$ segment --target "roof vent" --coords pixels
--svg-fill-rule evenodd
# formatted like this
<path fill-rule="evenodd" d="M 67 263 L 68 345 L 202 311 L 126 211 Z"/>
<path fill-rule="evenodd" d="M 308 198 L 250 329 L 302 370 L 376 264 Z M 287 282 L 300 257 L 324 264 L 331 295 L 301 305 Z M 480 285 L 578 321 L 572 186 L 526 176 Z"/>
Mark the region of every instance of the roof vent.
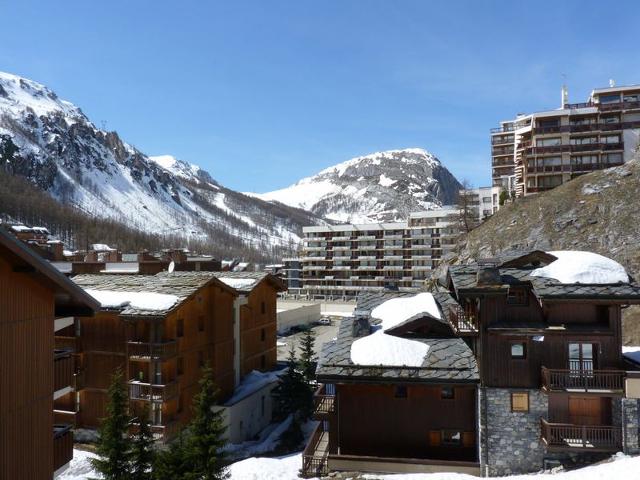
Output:
<path fill-rule="evenodd" d="M 359 316 L 354 318 L 352 326 L 352 334 L 353 338 L 362 337 L 370 334 L 371 328 L 369 321 L 369 316 Z"/>

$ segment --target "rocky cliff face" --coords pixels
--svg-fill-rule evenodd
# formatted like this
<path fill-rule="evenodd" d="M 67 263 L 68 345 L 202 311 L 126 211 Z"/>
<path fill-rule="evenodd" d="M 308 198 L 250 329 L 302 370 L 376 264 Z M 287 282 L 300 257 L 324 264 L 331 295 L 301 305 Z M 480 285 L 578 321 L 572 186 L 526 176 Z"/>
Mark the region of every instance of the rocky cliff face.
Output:
<path fill-rule="evenodd" d="M 7 172 L 24 177 L 47 192 L 56 200 L 75 206 L 90 215 L 115 219 L 131 227 L 153 233 L 216 240 L 216 232 L 224 231 L 231 234 L 242 244 L 254 249 L 293 248 L 299 242 L 302 225 L 323 222 L 317 216 L 281 205 L 276 206 L 225 188 L 214 181 L 208 173 L 196 166 L 168 156 L 150 158 L 122 140 L 117 133 L 104 131 L 95 127 L 79 108 L 57 97 L 55 93 L 41 84 L 10 74 L 0 73 L 0 158 L 2 166 Z"/>
<path fill-rule="evenodd" d="M 405 219 L 410 212 L 437 208 L 442 205 L 454 203 L 461 185 L 434 155 L 422 149 L 407 149 L 386 151 L 355 158 L 326 169 L 311 177 L 305 178 L 287 188 L 263 194 L 253 194 L 261 199 L 306 209 L 317 215 L 339 222 L 358 223 L 400 220 Z"/>

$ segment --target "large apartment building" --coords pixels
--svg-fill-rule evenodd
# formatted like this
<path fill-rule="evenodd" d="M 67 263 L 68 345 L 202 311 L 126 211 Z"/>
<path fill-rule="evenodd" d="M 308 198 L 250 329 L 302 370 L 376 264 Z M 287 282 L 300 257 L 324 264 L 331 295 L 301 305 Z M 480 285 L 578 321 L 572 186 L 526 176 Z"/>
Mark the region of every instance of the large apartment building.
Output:
<path fill-rule="evenodd" d="M 635 86 L 600 88 L 593 90 L 586 103 L 568 104 L 566 88 L 563 88 L 561 109 L 518 115 L 515 119 L 501 122 L 500 127 L 491 130 L 492 163 L 492 185 L 502 187 L 520 197 L 551 189 L 581 174 L 622 164 L 632 158 L 638 148 L 640 135 L 640 84 Z"/>
<path fill-rule="evenodd" d="M 407 221 L 401 222 L 315 226 L 303 227 L 304 241 L 302 261 L 302 284 L 300 293 L 317 298 L 352 298 L 362 291 L 381 291 L 387 289 L 414 290 L 422 286 L 430 271 L 437 266 L 444 255 L 454 248 L 459 231 L 458 212 L 457 207 L 447 207 L 437 210 L 412 213 Z"/>

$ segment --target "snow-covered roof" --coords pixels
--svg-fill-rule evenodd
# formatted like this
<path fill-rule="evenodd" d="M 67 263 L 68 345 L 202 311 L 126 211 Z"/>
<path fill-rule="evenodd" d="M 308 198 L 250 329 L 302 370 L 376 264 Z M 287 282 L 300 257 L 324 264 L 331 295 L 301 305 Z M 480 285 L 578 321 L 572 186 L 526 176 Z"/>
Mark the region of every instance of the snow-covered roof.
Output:
<path fill-rule="evenodd" d="M 629 360 L 639 365 L 640 365 L 640 346 L 623 346 L 622 349 L 623 356 Z"/>
<path fill-rule="evenodd" d="M 115 251 L 117 250 L 113 248 L 106 244 L 92 244 L 91 246 L 91 250 L 93 250 L 97 252 L 102 252 Z"/>
<path fill-rule="evenodd" d="M 100 302 L 102 308 L 109 309 L 122 309 L 126 307 L 139 310 L 152 311 L 161 311 L 171 309 L 180 299 L 175 295 L 166 294 L 144 291 L 136 292 L 104 290 L 86 289 L 86 292 Z"/>
<path fill-rule="evenodd" d="M 358 339 L 353 342 L 351 346 L 351 360 L 354 364 L 368 366 L 381 365 L 395 367 L 421 367 L 429 351 L 429 345 L 419 341 L 398 337 L 384 333 L 385 332 L 381 329 L 372 334 Z"/>
<path fill-rule="evenodd" d="M 220 277 L 220 280 L 224 283 L 233 288 L 239 290 L 245 289 L 252 286 L 256 283 L 256 280 L 252 278 L 238 278 Z"/>
<path fill-rule="evenodd" d="M 232 405 L 260 390 L 267 385 L 277 382 L 280 375 L 286 370 L 284 369 L 275 371 L 263 372 L 254 370 L 244 376 L 239 385 L 235 389 L 231 398 L 230 398 L 225 402 L 225 406 Z"/>
<path fill-rule="evenodd" d="M 606 284 L 629 283 L 629 278 L 623 266 L 613 260 L 593 252 L 579 251 L 552 251 L 548 253 L 558 258 L 547 266 L 539 268 L 531 272 L 530 276 L 554 279 L 563 284 Z"/>
<path fill-rule="evenodd" d="M 13 231 L 18 232 L 25 232 L 32 231 L 32 229 L 33 228 L 22 225 L 14 225 L 10 227 Z"/>
<path fill-rule="evenodd" d="M 381 321 L 382 329 L 385 331 L 394 328 L 402 323 L 426 316 L 430 316 L 437 319 L 441 319 L 441 314 L 438 306 L 432 294 L 427 292 L 423 292 L 414 296 L 393 298 L 382 303 L 371 311 L 371 317 Z"/>

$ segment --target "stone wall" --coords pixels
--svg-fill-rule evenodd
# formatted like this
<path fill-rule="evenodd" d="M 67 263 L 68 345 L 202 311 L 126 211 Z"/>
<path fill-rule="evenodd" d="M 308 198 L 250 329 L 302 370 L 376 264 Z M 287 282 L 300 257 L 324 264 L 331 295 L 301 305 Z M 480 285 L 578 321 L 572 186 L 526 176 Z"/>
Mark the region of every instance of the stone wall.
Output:
<path fill-rule="evenodd" d="M 640 441 L 639 437 L 640 433 L 640 400 L 629 398 L 622 398 L 621 402 L 623 434 L 623 439 L 624 453 L 629 454 L 636 454 L 640 453 Z"/>
<path fill-rule="evenodd" d="M 482 473 L 489 476 L 519 474 L 540 471 L 543 467 L 544 447 L 540 439 L 540 417 L 547 418 L 548 402 L 547 396 L 539 390 L 490 388 L 482 388 L 480 394 L 480 402 L 481 414 L 480 422 L 481 434 L 481 449 L 480 454 Z M 529 412 L 511 412 L 511 392 L 529 392 Z"/>

